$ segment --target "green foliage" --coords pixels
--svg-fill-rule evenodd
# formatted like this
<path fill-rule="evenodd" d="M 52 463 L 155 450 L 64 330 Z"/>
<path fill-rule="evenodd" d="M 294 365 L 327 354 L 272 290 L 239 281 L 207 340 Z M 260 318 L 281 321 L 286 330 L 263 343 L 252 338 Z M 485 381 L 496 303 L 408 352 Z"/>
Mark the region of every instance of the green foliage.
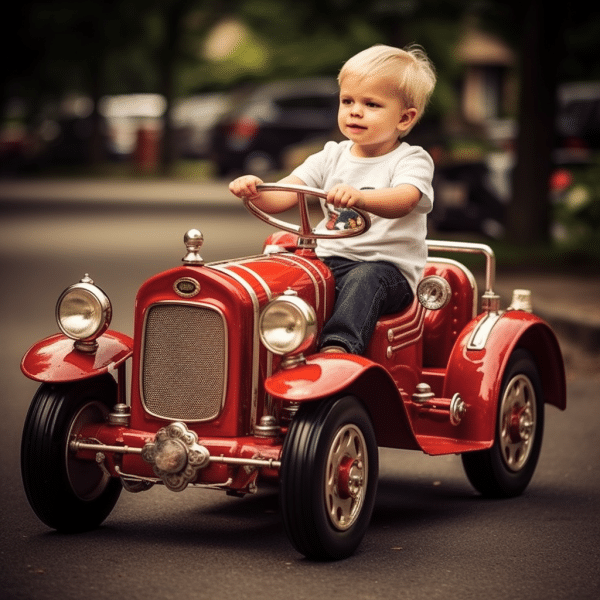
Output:
<path fill-rule="evenodd" d="M 595 249 L 600 249 L 600 156 L 591 165 L 568 171 L 562 170 L 555 175 L 555 181 L 559 186 L 554 199 L 554 238 L 564 246 L 568 248 L 573 247 Z"/>

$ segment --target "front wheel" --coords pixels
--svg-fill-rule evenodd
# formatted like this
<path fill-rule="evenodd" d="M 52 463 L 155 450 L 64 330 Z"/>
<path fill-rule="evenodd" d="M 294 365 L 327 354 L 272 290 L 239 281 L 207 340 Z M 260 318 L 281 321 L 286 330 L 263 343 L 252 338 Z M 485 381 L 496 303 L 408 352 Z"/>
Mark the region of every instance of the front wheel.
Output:
<path fill-rule="evenodd" d="M 292 422 L 283 447 L 281 474 L 281 500 L 283 521 L 287 535 L 296 549 L 307 557 L 316 560 L 337 560 L 351 555 L 360 543 L 369 524 L 374 505 L 378 475 L 378 449 L 373 428 L 367 411 L 356 398 L 350 396 L 318 403 L 303 404 Z"/>
<path fill-rule="evenodd" d="M 84 425 L 104 422 L 117 397 L 117 384 L 109 374 L 97 378 L 64 384 L 42 384 L 33 399 L 24 426 L 21 449 L 21 470 L 24 487 L 29 503 L 40 520 L 53 529 L 65 532 L 80 532 L 95 528 L 107 517 L 118 500 L 122 487 L 120 480 L 112 477 L 94 462 L 76 458 L 69 449 L 69 442 Z"/>
<path fill-rule="evenodd" d="M 462 454 L 462 462 L 468 478 L 474 487 L 483 495 L 489 497 L 512 497 L 520 495 L 528 485 L 535 471 L 541 449 L 544 424 L 544 409 L 542 385 L 535 363 L 530 353 L 518 348 L 510 357 L 502 382 L 498 405 L 498 412 L 494 445 L 489 450 Z"/>

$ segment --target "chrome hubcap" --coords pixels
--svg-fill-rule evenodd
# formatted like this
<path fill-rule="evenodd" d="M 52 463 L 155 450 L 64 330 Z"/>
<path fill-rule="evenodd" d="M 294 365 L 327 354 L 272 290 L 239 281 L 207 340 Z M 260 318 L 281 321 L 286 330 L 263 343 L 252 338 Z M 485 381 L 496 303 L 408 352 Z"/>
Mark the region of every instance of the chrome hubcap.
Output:
<path fill-rule="evenodd" d="M 336 435 L 330 449 L 327 461 L 325 478 L 325 495 L 326 507 L 329 518 L 334 527 L 339 530 L 348 529 L 357 519 L 364 501 L 368 475 L 366 443 L 361 431 L 356 425 L 349 424 L 341 428 Z"/>
<path fill-rule="evenodd" d="M 506 388 L 502 401 L 500 413 L 500 441 L 502 456 L 507 467 L 512 471 L 516 472 L 523 468 L 531 452 L 536 428 L 536 412 L 535 391 L 529 378 L 521 373 L 512 379 Z"/>

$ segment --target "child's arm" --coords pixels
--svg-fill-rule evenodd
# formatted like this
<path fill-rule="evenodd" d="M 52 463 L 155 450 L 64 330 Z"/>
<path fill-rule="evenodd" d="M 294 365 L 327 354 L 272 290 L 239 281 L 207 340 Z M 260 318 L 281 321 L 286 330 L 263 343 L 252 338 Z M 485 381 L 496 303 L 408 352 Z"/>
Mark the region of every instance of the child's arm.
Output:
<path fill-rule="evenodd" d="M 339 184 L 330 189 L 328 193 L 327 201 L 339 208 L 348 208 L 355 207 L 385 218 L 398 218 L 409 214 L 417 205 L 422 195 L 418 188 L 410 184 L 403 184 L 393 188 L 389 188 L 373 190 L 359 190 L 344 184 Z"/>
<path fill-rule="evenodd" d="M 247 175 L 238 178 L 231 182 L 229 186 L 230 191 L 236 196 L 241 198 L 245 197 L 249 199 L 260 209 L 268 213 L 277 213 L 285 211 L 297 204 L 297 194 L 293 192 L 258 192 L 256 186 L 264 182 L 259 178 L 252 175 Z M 278 181 L 278 183 L 297 185 L 307 185 L 297 177 L 290 175 Z"/>

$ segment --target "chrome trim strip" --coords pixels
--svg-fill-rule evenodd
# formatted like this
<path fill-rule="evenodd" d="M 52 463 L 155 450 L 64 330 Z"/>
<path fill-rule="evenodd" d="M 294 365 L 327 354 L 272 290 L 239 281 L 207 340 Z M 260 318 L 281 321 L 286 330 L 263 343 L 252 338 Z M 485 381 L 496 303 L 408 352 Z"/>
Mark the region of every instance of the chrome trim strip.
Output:
<path fill-rule="evenodd" d="M 268 258 L 269 257 L 263 254 L 253 255 L 245 257 L 241 257 L 237 259 L 226 259 L 218 261 L 215 261 L 205 264 L 206 267 L 213 267 L 225 265 L 235 265 L 260 259 Z"/>
<path fill-rule="evenodd" d="M 260 310 L 260 306 L 258 297 L 255 291 L 249 283 L 242 277 L 228 268 L 235 263 L 228 263 L 224 266 L 212 265 L 207 266 L 228 276 L 235 280 L 247 291 L 253 306 L 253 327 L 252 358 L 251 405 L 250 424 L 255 423 L 257 419 L 258 403 L 259 362 L 260 341 L 258 327 L 258 321 Z"/>
<path fill-rule="evenodd" d="M 255 271 L 248 267 L 242 263 L 248 263 L 252 264 L 258 261 L 255 259 L 251 259 L 249 260 L 245 260 L 229 265 L 237 267 L 255 278 L 257 282 L 261 285 L 267 297 L 267 301 L 270 302 L 273 296 L 272 291 L 265 280 L 261 277 Z M 267 351 L 266 377 L 270 377 L 273 372 L 273 360 L 274 356 L 271 352 Z M 273 415 L 273 398 L 268 394 L 265 395 L 265 414 Z M 253 421 L 253 423 L 257 423 L 258 416 Z M 257 410 L 255 415 L 258 415 Z"/>
<path fill-rule="evenodd" d="M 224 314 L 215 306 L 203 302 L 177 301 L 164 300 L 150 304 L 145 308 L 144 319 L 142 329 L 142 339 L 140 347 L 139 364 L 139 392 L 141 401 L 145 411 L 152 416 L 165 420 L 172 420 L 171 418 L 167 418 L 163 415 L 159 415 L 152 412 L 148 409 L 145 399 L 145 395 L 143 379 L 145 364 L 144 360 L 146 341 L 146 333 L 148 316 L 152 307 L 159 306 L 187 306 L 195 308 L 200 307 L 212 310 L 220 316 L 224 325 L 225 337 L 224 342 L 225 360 L 224 383 L 219 414 L 222 410 L 225 404 L 227 388 L 229 357 L 228 334 L 229 330 L 227 321 Z M 211 421 L 218 417 L 218 415 L 207 419 L 198 419 L 190 420 L 186 419 L 186 422 L 193 423 L 197 423 Z"/>
<path fill-rule="evenodd" d="M 316 278 L 309 268 L 310 267 L 317 271 L 319 271 L 312 264 L 311 262 L 304 258 L 296 255 L 285 255 L 279 254 L 277 255 L 270 255 L 269 259 L 280 259 L 281 261 L 291 263 L 300 268 L 308 275 L 313 283 L 315 294 L 315 300 L 317 305 L 321 305 L 324 321 L 326 316 L 326 286 L 324 278 L 320 272 L 321 280 L 324 296 L 322 303 L 321 300 L 321 295 L 319 289 L 319 284 Z"/>
<path fill-rule="evenodd" d="M 467 350 L 484 350 L 488 339 L 494 327 L 503 313 L 499 312 L 489 312 L 482 318 L 473 331 L 467 344 Z"/>
<path fill-rule="evenodd" d="M 412 336 L 414 337 L 409 337 L 400 344 L 395 346 L 388 346 L 387 352 L 388 356 L 392 353 L 396 352 L 403 348 L 411 345 L 417 342 L 421 336 L 423 332 L 424 326 L 424 320 L 419 323 L 419 325 L 412 330 L 406 333 L 407 336 Z"/>
<path fill-rule="evenodd" d="M 404 323 L 394 328 L 390 328 L 388 331 L 388 341 L 392 342 L 400 336 L 405 335 L 414 331 L 421 329 L 424 322 L 424 308 L 420 303 L 414 316 L 411 320 Z"/>
<path fill-rule="evenodd" d="M 234 265 L 231 265 L 243 270 L 256 279 L 256 280 L 262 287 L 265 293 L 269 302 L 272 298 L 272 292 L 270 288 L 267 284 L 265 280 L 261 277 L 253 270 L 248 267 L 244 264 L 238 264 Z"/>

